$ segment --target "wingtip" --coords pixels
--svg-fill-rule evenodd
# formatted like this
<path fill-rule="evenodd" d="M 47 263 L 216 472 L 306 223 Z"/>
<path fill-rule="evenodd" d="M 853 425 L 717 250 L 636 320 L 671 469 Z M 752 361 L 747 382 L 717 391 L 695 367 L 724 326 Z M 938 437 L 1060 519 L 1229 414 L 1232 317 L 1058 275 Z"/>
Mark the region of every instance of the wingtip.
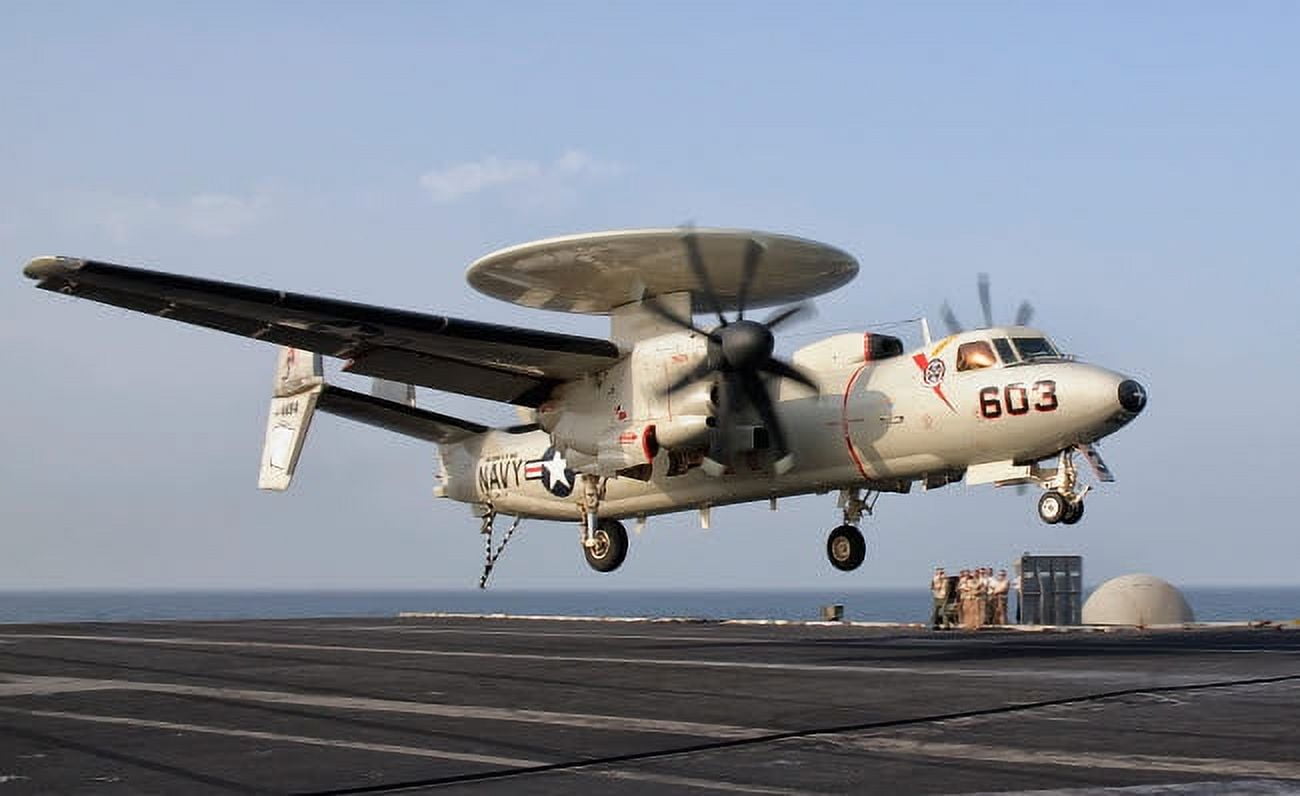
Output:
<path fill-rule="evenodd" d="M 85 262 L 81 259 L 59 256 L 41 256 L 31 259 L 24 268 L 23 273 L 26 277 L 38 281 L 77 270 Z"/>

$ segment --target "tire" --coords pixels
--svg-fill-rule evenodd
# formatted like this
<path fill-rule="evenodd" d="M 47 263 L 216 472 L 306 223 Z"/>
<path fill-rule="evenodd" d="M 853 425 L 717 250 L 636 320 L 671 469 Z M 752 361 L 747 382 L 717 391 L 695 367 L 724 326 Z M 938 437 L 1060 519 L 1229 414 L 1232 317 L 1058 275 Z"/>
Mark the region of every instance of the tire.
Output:
<path fill-rule="evenodd" d="M 1084 502 L 1080 499 L 1069 505 L 1069 508 L 1061 521 L 1065 525 L 1073 525 L 1079 522 L 1083 516 L 1084 512 Z"/>
<path fill-rule="evenodd" d="M 838 527 L 831 531 L 827 543 L 827 558 L 836 569 L 843 571 L 851 571 L 859 567 L 865 558 L 866 552 L 866 541 L 857 527 L 847 524 Z"/>
<path fill-rule="evenodd" d="M 1056 524 L 1061 522 L 1068 513 L 1070 504 L 1060 492 L 1050 491 L 1043 494 L 1038 503 L 1038 512 L 1041 520 L 1047 524 Z"/>
<path fill-rule="evenodd" d="M 626 557 L 628 549 L 628 538 L 624 525 L 616 520 L 600 520 L 595 533 L 595 545 L 590 547 L 583 545 L 583 551 L 587 562 L 591 568 L 599 572 L 612 572 L 620 566 Z"/>

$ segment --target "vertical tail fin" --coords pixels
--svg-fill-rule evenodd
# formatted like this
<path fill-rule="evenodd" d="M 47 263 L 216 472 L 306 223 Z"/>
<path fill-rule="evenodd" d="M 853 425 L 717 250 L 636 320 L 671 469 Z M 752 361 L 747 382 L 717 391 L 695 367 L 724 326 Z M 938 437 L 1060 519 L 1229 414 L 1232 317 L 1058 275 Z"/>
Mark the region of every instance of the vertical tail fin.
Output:
<path fill-rule="evenodd" d="M 259 476 L 258 488 L 279 491 L 288 489 L 319 397 L 324 388 L 322 361 L 319 354 L 292 348 L 283 347 L 278 357 Z"/>

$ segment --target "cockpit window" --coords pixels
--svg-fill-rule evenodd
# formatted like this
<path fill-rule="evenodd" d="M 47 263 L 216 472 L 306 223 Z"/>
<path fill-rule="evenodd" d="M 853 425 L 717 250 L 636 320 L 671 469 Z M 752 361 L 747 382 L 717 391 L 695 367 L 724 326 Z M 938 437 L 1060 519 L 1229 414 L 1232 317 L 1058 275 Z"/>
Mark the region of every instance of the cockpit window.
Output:
<path fill-rule="evenodd" d="M 957 354 L 957 371 L 965 371 L 986 368 L 998 363 L 992 347 L 988 342 L 983 340 L 965 343 L 959 346 Z"/>
<path fill-rule="evenodd" d="M 1061 356 L 1055 348 L 1045 337 L 1018 337 L 1013 339 L 1016 348 L 1019 352 L 1021 358 L 1025 360 L 1032 360 L 1038 358 L 1055 358 Z"/>
<path fill-rule="evenodd" d="M 992 341 L 1002 361 L 1007 364 L 1011 364 L 1017 362 L 1019 358 L 1015 353 L 1008 338 L 996 338 Z"/>

